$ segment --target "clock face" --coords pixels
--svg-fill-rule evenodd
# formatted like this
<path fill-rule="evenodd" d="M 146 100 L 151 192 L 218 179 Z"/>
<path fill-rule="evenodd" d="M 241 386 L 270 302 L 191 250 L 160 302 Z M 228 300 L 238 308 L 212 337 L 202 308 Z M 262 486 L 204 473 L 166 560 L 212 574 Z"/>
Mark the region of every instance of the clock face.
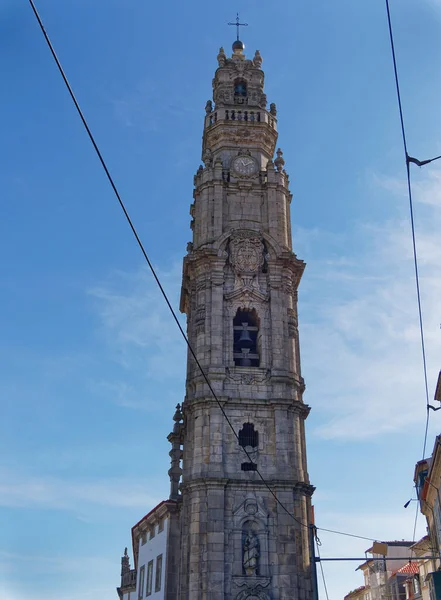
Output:
<path fill-rule="evenodd" d="M 248 156 L 239 156 L 234 159 L 232 164 L 234 171 L 240 175 L 245 176 L 249 176 L 257 172 L 258 167 L 256 161 L 252 158 Z"/>

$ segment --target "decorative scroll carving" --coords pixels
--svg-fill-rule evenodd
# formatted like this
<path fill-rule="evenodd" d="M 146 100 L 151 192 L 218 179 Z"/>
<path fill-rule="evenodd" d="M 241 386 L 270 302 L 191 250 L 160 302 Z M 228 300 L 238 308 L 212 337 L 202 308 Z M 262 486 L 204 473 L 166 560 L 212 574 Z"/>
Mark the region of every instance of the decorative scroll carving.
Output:
<path fill-rule="evenodd" d="M 206 280 L 204 279 L 198 279 L 196 283 L 196 288 L 197 292 L 199 292 L 205 290 L 206 286 Z"/>
<path fill-rule="evenodd" d="M 206 167 L 211 167 L 213 162 L 213 155 L 210 149 L 211 148 L 206 148 L 203 154 L 203 155 L 202 159 Z"/>
<path fill-rule="evenodd" d="M 270 370 L 262 371 L 255 373 L 240 373 L 232 371 L 227 367 L 226 374 L 228 379 L 237 383 L 249 385 L 253 385 L 260 384 L 266 382 L 270 379 L 271 375 Z"/>
<path fill-rule="evenodd" d="M 243 590 L 236 596 L 236 600 L 270 600 L 270 597 L 267 592 L 259 588 L 251 590 Z"/>
<path fill-rule="evenodd" d="M 298 332 L 298 320 L 297 315 L 294 309 L 289 308 L 288 311 L 288 334 L 290 338 L 294 338 L 297 336 Z"/>
<path fill-rule="evenodd" d="M 197 334 L 206 332 L 205 331 L 205 324 L 206 312 L 205 305 L 201 305 L 196 308 L 196 318 L 195 316 L 196 332 Z"/>

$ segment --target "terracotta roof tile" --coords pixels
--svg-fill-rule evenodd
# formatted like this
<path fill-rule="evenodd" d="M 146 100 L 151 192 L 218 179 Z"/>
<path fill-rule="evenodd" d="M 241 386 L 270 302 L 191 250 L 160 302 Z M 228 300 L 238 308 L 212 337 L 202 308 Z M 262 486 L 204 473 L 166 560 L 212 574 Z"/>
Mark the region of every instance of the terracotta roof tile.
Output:
<path fill-rule="evenodd" d="M 414 561 L 415 562 L 410 562 L 406 564 L 396 571 L 398 573 L 403 574 L 407 574 L 411 575 L 420 573 L 419 572 L 419 567 L 418 563 Z"/>

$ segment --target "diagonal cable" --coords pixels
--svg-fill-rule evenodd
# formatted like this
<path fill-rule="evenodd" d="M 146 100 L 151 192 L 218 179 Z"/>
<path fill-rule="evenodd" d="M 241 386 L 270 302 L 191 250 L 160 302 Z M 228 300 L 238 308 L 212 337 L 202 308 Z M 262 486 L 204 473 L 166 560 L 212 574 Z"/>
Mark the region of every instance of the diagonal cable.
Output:
<path fill-rule="evenodd" d="M 215 392 L 186 335 L 151 262 L 126 208 L 108 168 L 91 131 L 84 115 L 77 100 L 42 22 L 33 0 L 29 0 L 32 9 L 52 55 L 90 140 L 121 208 L 133 234 L 174 320 L 211 393 L 218 406 L 237 440 L 239 441 L 239 437 Z M 257 468 L 256 472 L 265 486 L 274 498 L 279 506 L 296 522 L 302 526 L 309 529 L 309 526 L 298 519 L 290 512 L 278 498 L 276 494 L 271 488 Z M 370 538 L 340 531 L 321 528 L 316 528 L 330 533 L 372 541 L 378 540 L 380 538 Z M 240 446 L 251 463 L 255 464 L 247 450 L 242 446 Z"/>
<path fill-rule="evenodd" d="M 410 171 L 410 163 L 414 163 L 421 166 L 441 157 L 437 157 L 426 161 L 421 161 L 409 156 L 408 151 L 401 96 L 398 73 L 395 48 L 390 11 L 389 0 L 385 0 L 386 6 L 388 24 L 390 44 L 392 56 L 396 91 L 399 111 L 401 130 L 405 159 L 410 216 L 415 276 L 419 321 L 425 392 L 426 400 L 426 416 L 422 457 L 424 459 L 426 450 L 429 422 L 430 417 L 427 367 L 422 309 L 419 279 L 418 259 L 416 242 L 414 216 L 412 191 Z M 419 513 L 418 507 L 417 507 L 414 524 L 413 539 L 415 541 L 416 530 Z"/>

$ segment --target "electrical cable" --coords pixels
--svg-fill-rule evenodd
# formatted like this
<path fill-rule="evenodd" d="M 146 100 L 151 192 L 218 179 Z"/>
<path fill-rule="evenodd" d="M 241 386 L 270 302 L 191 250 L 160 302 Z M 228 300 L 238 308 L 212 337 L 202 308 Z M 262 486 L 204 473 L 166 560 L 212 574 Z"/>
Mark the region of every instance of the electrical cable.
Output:
<path fill-rule="evenodd" d="M 399 112 L 402 138 L 405 157 L 410 216 L 413 251 L 415 279 L 418 309 L 422 356 L 424 379 L 426 402 L 426 417 L 424 437 L 422 459 L 424 459 L 426 450 L 430 413 L 426 355 L 421 298 L 419 280 L 419 274 L 417 248 L 416 242 L 412 190 L 410 171 L 410 163 L 414 163 L 420 166 L 422 166 L 440 158 L 439 156 L 426 161 L 420 161 L 408 155 L 407 143 L 400 88 L 398 74 L 395 47 L 393 34 L 389 0 L 385 0 L 386 6 L 388 24 L 390 44 L 393 64 L 395 83 Z M 419 512 L 417 507 L 415 518 L 413 536 L 413 541 L 415 541 L 416 530 Z"/>
<path fill-rule="evenodd" d="M 178 328 L 183 338 L 213 397 L 237 440 L 239 441 L 239 437 L 215 392 L 187 337 L 153 266 L 125 206 L 92 133 L 66 76 L 37 10 L 33 0 L 29 0 L 36 18 L 61 75 L 72 99 L 90 140 L 93 146 L 126 219 L 141 251 Z M 245 447 L 240 446 L 251 463 L 256 466 L 255 470 L 262 482 L 282 509 L 295 521 L 303 527 L 308 528 L 308 525 L 298 519 L 284 506 L 258 469 Z"/>
<path fill-rule="evenodd" d="M 186 335 L 173 308 L 169 299 L 149 258 L 141 240 L 131 219 L 93 135 L 88 125 L 85 117 L 76 98 L 44 26 L 33 0 L 29 0 L 32 9 L 51 53 L 90 140 L 121 208 L 139 247 L 175 322 L 185 342 L 211 393 L 227 423 L 231 429 L 236 439 L 239 441 L 239 437 L 215 392 Z M 280 507 L 296 522 L 309 530 L 309 525 L 305 524 L 289 511 L 278 498 L 258 469 L 256 467 L 255 471 L 258 475 L 263 483 Z M 365 537 L 329 529 L 317 528 L 324 531 L 340 535 L 373 541 L 377 539 Z M 242 446 L 240 446 L 247 457 L 251 464 L 255 465 L 248 451 Z"/>
<path fill-rule="evenodd" d="M 427 413 L 423 447 L 423 459 L 425 454 L 427 439 L 427 435 L 429 419 L 429 399 L 425 343 L 419 277 L 418 259 L 416 242 L 413 203 L 412 190 L 410 172 L 410 163 L 413 162 L 421 166 L 439 158 L 437 157 L 428 161 L 420 161 L 409 156 L 408 152 L 400 88 L 398 74 L 395 48 L 390 11 L 389 0 L 385 0 L 386 4 L 389 34 L 394 72 L 396 91 L 399 111 L 401 130 L 403 144 L 405 157 L 410 216 L 412 238 L 414 265 L 416 289 L 418 308 L 420 335 L 426 400 L 426 409 Z"/>
<path fill-rule="evenodd" d="M 316 529 L 322 531 L 335 534 L 342 535 L 349 537 L 366 540 L 372 542 L 378 541 L 379 538 L 371 538 L 354 534 L 343 532 L 340 531 L 327 529 L 319 527 L 316 527 Z"/>

